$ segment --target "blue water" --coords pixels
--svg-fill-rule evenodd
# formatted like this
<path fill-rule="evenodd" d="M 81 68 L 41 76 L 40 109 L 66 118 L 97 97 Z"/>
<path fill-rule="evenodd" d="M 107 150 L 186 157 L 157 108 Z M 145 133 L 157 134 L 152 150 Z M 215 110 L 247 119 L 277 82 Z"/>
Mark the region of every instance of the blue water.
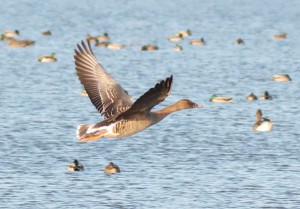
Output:
<path fill-rule="evenodd" d="M 296 0 L 229 1 L 178 1 L 137 1 L 59 1 L 14 1 L 0 1 L 0 30 L 17 29 L 21 32 L 20 39 L 31 39 L 37 41 L 34 46 L 26 48 L 8 48 L 5 42 L 0 42 L 0 79 L 0 106 L 1 110 L 0 129 L 1 136 L 0 145 L 1 168 L 0 173 L 0 208 L 182 208 L 300 208 L 300 173 L 299 70 L 300 45 L 299 36 L 300 2 Z M 80 96 L 81 86 L 76 75 L 73 56 L 76 45 L 88 34 L 98 35 L 108 32 L 113 42 L 130 45 L 124 49 L 115 51 L 102 48 L 93 48 L 96 55 L 107 70 L 136 99 L 160 80 L 172 74 L 174 78 L 173 88 L 169 97 L 154 109 L 159 109 L 185 97 L 204 105 L 203 109 L 187 110 L 175 113 L 156 125 L 136 135 L 122 139 L 104 139 L 87 143 L 78 143 L 75 134 L 77 125 L 83 123 L 93 123 L 103 120 L 87 97 Z M 274 131 L 266 133 L 256 133 L 251 130 L 257 108 L 262 109 L 264 115 L 274 121 Z M 171 50 L 175 44 L 167 41 L 167 37 L 182 29 L 190 29 L 193 35 L 180 43 L 185 49 L 179 53 Z M 270 101 L 245 102 L 245 97 L 252 92 L 259 96 L 266 90 L 275 98 Z M 208 101 L 211 95 L 215 93 L 232 97 L 234 102 L 227 104 L 215 104 Z M 75 158 L 85 165 L 85 172 L 67 173 L 67 167 Z M 103 169 L 111 160 L 119 166 L 122 172 L 115 175 L 104 175 Z M 56 52 L 58 61 L 54 63 L 38 63 L 37 56 Z M 276 83 L 270 79 L 273 74 L 290 74 L 293 80 L 288 83 Z M 142 52 L 138 49 L 149 42 L 161 48 L 153 52 Z M 189 40 L 203 38 L 207 41 L 206 47 L 189 46 Z M 285 32 L 289 35 L 286 40 L 273 40 L 272 35 Z M 236 38 L 243 38 L 246 45 L 238 46 L 233 43 Z M 47 37 L 40 35 L 45 30 L 51 30 L 54 35 Z"/>

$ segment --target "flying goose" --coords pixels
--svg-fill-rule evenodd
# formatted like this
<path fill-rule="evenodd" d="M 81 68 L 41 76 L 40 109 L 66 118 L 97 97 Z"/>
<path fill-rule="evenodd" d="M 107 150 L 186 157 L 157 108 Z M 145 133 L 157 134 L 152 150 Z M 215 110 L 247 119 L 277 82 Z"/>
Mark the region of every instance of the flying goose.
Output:
<path fill-rule="evenodd" d="M 152 108 L 164 100 L 169 95 L 172 85 L 173 77 L 171 76 L 160 82 L 150 89 L 134 102 L 132 102 L 131 98 L 125 91 L 118 82 L 113 79 L 105 70 L 103 66 L 99 63 L 92 50 L 90 42 L 88 42 L 88 46 L 82 41 L 81 47 L 78 43 L 77 45 L 78 49 L 75 49 L 75 67 L 80 81 L 83 85 L 91 101 L 99 112 L 105 119 L 102 121 L 95 124 L 82 124 L 77 127 L 77 138 L 81 142 L 98 139 L 102 137 L 107 138 L 120 138 L 130 136 L 139 132 L 160 121 L 173 112 L 180 110 L 194 108 L 201 108 L 203 106 L 186 99 L 181 100 L 172 105 L 155 112 L 150 112 Z"/>

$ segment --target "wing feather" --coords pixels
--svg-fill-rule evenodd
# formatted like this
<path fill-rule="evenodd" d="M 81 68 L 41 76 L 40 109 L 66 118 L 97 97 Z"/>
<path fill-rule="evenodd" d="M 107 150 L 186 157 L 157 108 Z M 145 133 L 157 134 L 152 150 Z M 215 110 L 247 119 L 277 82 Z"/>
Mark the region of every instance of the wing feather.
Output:
<path fill-rule="evenodd" d="M 158 83 L 152 88 L 147 91 L 147 92 L 134 102 L 132 106 L 127 110 L 118 116 L 117 119 L 120 118 L 125 117 L 131 114 L 133 114 L 139 112 L 150 112 L 152 108 L 161 102 L 165 100 L 165 99 L 169 94 L 171 90 L 173 78 L 172 75 L 164 80 L 163 80 L 159 83 Z"/>
<path fill-rule="evenodd" d="M 97 59 L 94 54 L 92 50 L 90 42 L 88 42 L 88 46 L 82 41 L 81 45 L 77 45 L 78 49 L 75 49 L 75 67 L 78 77 L 80 81 L 83 85 L 91 101 L 98 111 L 106 118 L 114 117 L 125 111 L 130 108 L 133 102 L 131 101 L 130 97 L 124 90 L 119 83 L 114 80 L 106 71 Z"/>

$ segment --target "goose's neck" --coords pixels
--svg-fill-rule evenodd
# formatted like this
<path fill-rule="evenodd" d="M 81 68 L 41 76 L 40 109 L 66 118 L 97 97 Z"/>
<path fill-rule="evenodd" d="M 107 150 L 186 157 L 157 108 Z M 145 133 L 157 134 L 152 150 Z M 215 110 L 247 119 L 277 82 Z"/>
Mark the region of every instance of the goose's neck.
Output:
<path fill-rule="evenodd" d="M 168 106 L 162 109 L 155 112 L 154 111 L 155 115 L 160 119 L 158 120 L 161 120 L 170 114 L 177 111 L 184 109 L 185 109 L 187 108 L 183 108 L 177 105 L 177 103 L 174 104 L 169 106 Z"/>
<path fill-rule="evenodd" d="M 180 108 L 179 108 L 174 104 L 169 106 L 168 106 L 158 111 L 156 111 L 157 114 L 164 115 L 168 115 L 176 111 L 180 110 Z"/>

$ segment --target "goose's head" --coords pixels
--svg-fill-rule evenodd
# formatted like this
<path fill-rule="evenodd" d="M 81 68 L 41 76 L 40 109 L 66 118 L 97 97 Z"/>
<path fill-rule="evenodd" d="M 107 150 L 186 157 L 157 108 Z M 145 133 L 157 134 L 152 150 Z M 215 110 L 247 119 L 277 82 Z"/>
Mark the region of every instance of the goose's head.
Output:
<path fill-rule="evenodd" d="M 202 108 L 203 106 L 203 105 L 195 103 L 190 100 L 186 99 L 183 99 L 175 103 L 175 107 L 176 105 L 178 109 L 185 109 L 198 108 Z"/>

